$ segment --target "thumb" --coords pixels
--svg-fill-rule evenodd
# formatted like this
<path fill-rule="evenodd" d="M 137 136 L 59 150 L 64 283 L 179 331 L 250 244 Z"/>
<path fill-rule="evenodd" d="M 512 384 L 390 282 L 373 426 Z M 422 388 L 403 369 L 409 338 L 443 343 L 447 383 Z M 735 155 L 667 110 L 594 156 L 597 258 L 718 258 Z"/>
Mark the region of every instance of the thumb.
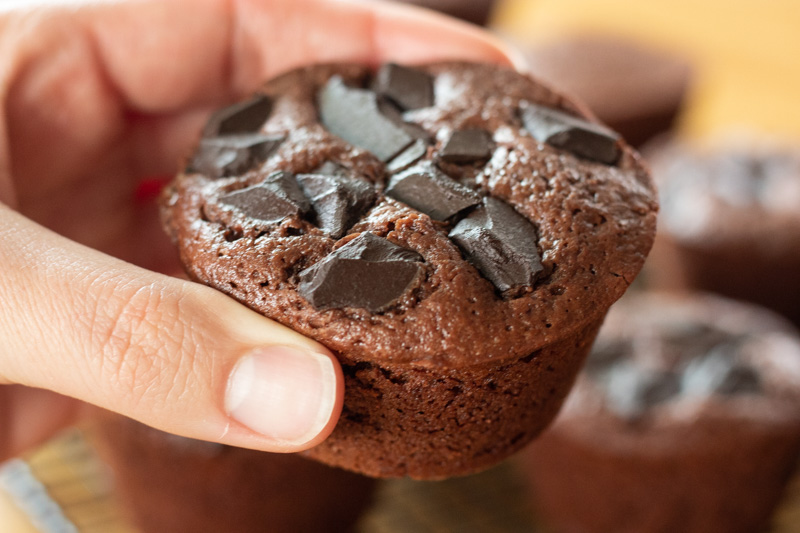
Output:
<path fill-rule="evenodd" d="M 257 314 L 213 289 L 146 271 L 77 244 L 34 224 L 10 209 L 0 206 L 0 335 L 0 382 L 15 383 L 55 391 L 117 412 L 157 428 L 184 436 L 268 451 L 284 452 L 299 451 L 319 443 L 331 432 L 342 408 L 343 380 L 338 362 L 325 347 Z"/>

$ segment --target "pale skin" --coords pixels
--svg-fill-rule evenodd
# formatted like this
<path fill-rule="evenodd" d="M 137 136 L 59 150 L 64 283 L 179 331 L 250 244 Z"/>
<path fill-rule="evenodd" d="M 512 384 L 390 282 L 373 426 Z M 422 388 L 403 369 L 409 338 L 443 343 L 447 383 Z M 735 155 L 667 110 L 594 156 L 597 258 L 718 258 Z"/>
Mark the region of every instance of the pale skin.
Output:
<path fill-rule="evenodd" d="M 314 446 L 331 432 L 341 410 L 343 387 L 340 367 L 325 347 L 246 309 L 223 294 L 172 275 L 179 271 L 175 252 L 160 227 L 154 208 L 134 201 L 134 192 L 143 177 L 174 174 L 210 110 L 247 95 L 267 78 L 300 64 L 330 61 L 354 61 L 375 64 L 388 60 L 410 63 L 453 58 L 510 63 L 508 51 L 481 31 L 436 15 L 379 2 L 304 0 L 144 0 L 35 7 L 32 1 L 19 8 L 0 7 L 0 261 L 0 461 L 23 451 L 76 420 L 86 404 L 102 407 L 180 435 L 268 451 L 291 452 Z M 272 376 L 286 375 L 293 385 L 284 389 L 272 383 L 258 397 L 275 403 L 268 415 L 240 406 L 241 393 L 231 394 L 231 373 L 250 353 L 262 358 L 255 366 Z M 299 364 L 288 370 L 280 368 L 286 358 L 274 357 L 275 350 L 291 349 Z M 319 403 L 297 410 L 280 408 L 308 397 Z M 246 390 L 253 390 L 248 373 Z"/>

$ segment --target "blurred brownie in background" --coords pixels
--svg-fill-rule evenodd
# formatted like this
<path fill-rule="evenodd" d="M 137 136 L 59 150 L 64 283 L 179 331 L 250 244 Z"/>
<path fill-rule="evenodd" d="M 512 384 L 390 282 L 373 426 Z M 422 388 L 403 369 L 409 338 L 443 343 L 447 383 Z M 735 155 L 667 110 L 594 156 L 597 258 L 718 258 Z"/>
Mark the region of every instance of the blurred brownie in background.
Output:
<path fill-rule="evenodd" d="M 689 63 L 682 58 L 650 48 L 646 45 L 611 36 L 584 36 L 569 37 L 528 48 L 526 54 L 532 74 L 583 100 L 597 117 L 636 147 L 659 133 L 671 129 L 689 88 L 691 73 Z"/>
<path fill-rule="evenodd" d="M 495 0 L 394 0 L 403 3 L 411 4 L 439 11 L 448 15 L 462 19 L 473 24 L 484 25 L 488 23 Z"/>
<path fill-rule="evenodd" d="M 524 467 L 535 494 L 536 505 L 555 532 L 586 533 L 650 533 L 679 531 L 683 533 L 748 533 L 762 531 L 782 493 L 800 452 L 800 339 L 790 325 L 766 309 L 709 295 L 638 294 L 629 296 L 613 306 L 585 368 L 554 425 L 523 453 Z"/>
<path fill-rule="evenodd" d="M 143 533 L 217 533 L 224 532 L 247 533 L 285 533 L 308 532 L 335 533 L 352 531 L 362 513 L 371 504 L 376 480 L 311 461 L 296 454 L 267 453 L 189 439 L 168 434 L 109 412 L 100 416 L 93 430 L 93 441 L 103 459 L 111 468 L 116 496 L 128 519 Z"/>
<path fill-rule="evenodd" d="M 745 137 L 720 142 L 708 147 L 691 144 L 687 141 L 665 140 L 651 144 L 645 152 L 659 186 L 662 208 L 657 241 L 653 255 L 647 266 L 648 279 L 658 286 L 669 288 L 689 287 L 715 292 L 767 306 L 800 325 L 800 149 Z"/>

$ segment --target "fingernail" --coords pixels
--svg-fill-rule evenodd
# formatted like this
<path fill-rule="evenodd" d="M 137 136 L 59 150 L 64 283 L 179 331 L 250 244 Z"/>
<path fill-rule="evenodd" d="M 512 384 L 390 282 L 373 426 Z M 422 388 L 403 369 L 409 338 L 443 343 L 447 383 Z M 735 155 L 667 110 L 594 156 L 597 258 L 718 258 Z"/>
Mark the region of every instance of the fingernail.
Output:
<path fill-rule="evenodd" d="M 336 401 L 336 375 L 333 361 L 327 356 L 289 347 L 278 346 L 259 349 L 241 359 L 235 367 L 229 379 L 224 406 L 231 417 L 254 431 L 285 444 L 301 445 L 308 442 L 318 435 L 330 420 Z"/>

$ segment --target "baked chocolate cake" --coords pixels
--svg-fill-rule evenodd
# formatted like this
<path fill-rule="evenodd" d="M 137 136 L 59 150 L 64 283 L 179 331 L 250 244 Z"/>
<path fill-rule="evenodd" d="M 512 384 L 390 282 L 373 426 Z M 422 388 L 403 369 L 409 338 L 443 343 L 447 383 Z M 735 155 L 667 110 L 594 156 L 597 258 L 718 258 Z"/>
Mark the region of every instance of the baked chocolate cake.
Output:
<path fill-rule="evenodd" d="M 653 263 L 651 269 L 655 282 L 663 286 L 687 287 L 710 291 L 764 305 L 780 313 L 800 326 L 800 191 L 800 149 L 745 139 L 709 147 L 703 147 L 673 140 L 652 145 L 649 149 L 654 176 L 658 180 L 664 209 L 659 240 L 659 261 Z"/>
<path fill-rule="evenodd" d="M 561 37 L 536 46 L 527 46 L 525 54 L 532 73 L 583 101 L 599 119 L 618 132 L 632 145 L 638 146 L 658 134 L 671 130 L 690 88 L 691 70 L 688 59 L 649 47 L 645 44 L 616 37 L 587 34 Z"/>
<path fill-rule="evenodd" d="M 800 339 L 789 324 L 765 309 L 709 295 L 639 294 L 626 297 L 612 308 L 588 361 L 556 422 L 522 455 L 540 513 L 558 533 L 656 533 L 677 531 L 689 533 L 747 533 L 763 531 L 800 454 Z"/>
<path fill-rule="evenodd" d="M 411 4 L 435 10 L 451 16 L 456 17 L 471 23 L 481 25 L 485 25 L 489 22 L 491 13 L 496 1 L 494 0 L 397 0 L 403 3 Z"/>
<path fill-rule="evenodd" d="M 162 212 L 190 277 L 225 292 L 259 312 L 325 344 L 335 352 L 344 369 L 346 388 L 343 414 L 332 436 L 306 453 L 312 458 L 374 476 L 444 477 L 476 471 L 498 462 L 533 439 L 556 414 L 610 305 L 619 298 L 637 274 L 652 243 L 657 208 L 653 186 L 637 155 L 613 132 L 590 119 L 581 107 L 528 77 L 500 66 L 449 62 L 409 68 L 388 63 L 375 72 L 358 65 L 313 66 L 292 71 L 270 81 L 253 97 L 213 115 L 186 169 L 166 192 Z"/>
<path fill-rule="evenodd" d="M 224 532 L 247 533 L 294 533 L 301 532 L 340 533 L 353 530 L 360 516 L 371 504 L 376 483 L 374 479 L 324 465 L 295 454 L 267 453 L 189 439 L 168 434 L 115 414 L 108 413 L 98 417 L 91 434 L 100 454 L 113 471 L 114 493 L 131 523 L 142 533 L 217 533 Z"/>

